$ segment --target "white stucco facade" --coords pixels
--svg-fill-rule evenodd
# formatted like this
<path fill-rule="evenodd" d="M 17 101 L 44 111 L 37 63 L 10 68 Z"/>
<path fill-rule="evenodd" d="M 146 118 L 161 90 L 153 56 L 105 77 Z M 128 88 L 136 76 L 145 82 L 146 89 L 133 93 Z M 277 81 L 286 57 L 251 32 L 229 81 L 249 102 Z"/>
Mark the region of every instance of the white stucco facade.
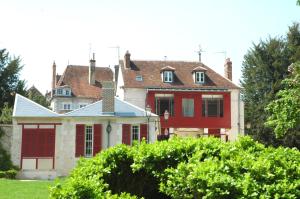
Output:
<path fill-rule="evenodd" d="M 51 109 L 55 112 L 59 113 L 63 113 L 80 108 L 80 106 L 85 106 L 89 104 L 93 103 L 97 100 L 90 98 L 70 97 L 54 97 L 51 101 Z M 70 104 L 70 110 L 64 109 L 64 104 Z"/>
<path fill-rule="evenodd" d="M 146 95 L 146 89 L 140 88 L 124 88 L 124 100 L 137 106 L 143 109 L 145 109 Z"/>
<path fill-rule="evenodd" d="M 101 151 L 118 144 L 121 144 L 123 140 L 123 124 L 130 125 L 147 125 L 149 128 L 149 142 L 153 142 L 156 140 L 157 130 L 156 124 L 158 119 L 157 115 L 153 114 L 149 115 L 149 124 L 145 111 L 127 102 L 115 98 L 115 104 L 116 110 L 115 114 L 107 114 L 102 112 L 102 100 L 80 109 L 64 114 L 57 114 L 39 105 L 24 97 L 17 95 L 15 102 L 13 117 L 13 122 L 12 143 L 10 151 L 13 164 L 17 166 L 21 169 L 17 177 L 31 179 L 53 179 L 58 176 L 66 176 L 76 165 L 76 163 L 79 158 L 75 156 L 76 148 L 76 125 L 92 126 L 94 134 L 94 125 L 101 125 Z M 34 129 L 46 129 L 55 134 L 54 147 L 54 157 L 47 157 L 41 156 L 33 157 L 27 155 L 23 157 L 22 149 L 24 130 L 33 133 L 40 131 Z M 111 126 L 111 131 L 108 135 L 107 128 L 109 122 Z M 132 139 L 132 128 L 129 135 Z M 141 137 L 141 131 L 139 137 Z"/>
<path fill-rule="evenodd" d="M 40 179 L 53 179 L 58 176 L 66 176 L 76 165 L 77 158 L 75 156 L 76 124 L 92 125 L 97 124 L 102 124 L 102 151 L 108 148 L 122 143 L 122 124 L 129 124 L 134 125 L 147 124 L 147 120 L 145 117 L 135 118 L 106 118 L 84 117 L 79 117 L 77 118 L 64 118 L 57 120 L 50 118 L 35 119 L 31 118 L 15 118 L 13 121 L 13 136 L 11 154 L 12 161 L 14 165 L 21 167 L 22 126 L 21 123 L 34 123 L 38 124 L 43 123 L 43 124 L 50 123 L 61 123 L 61 125 L 57 125 L 55 131 L 55 154 L 54 169 L 22 169 L 18 176 L 19 178 Z M 154 142 L 156 139 L 155 125 L 154 118 L 150 118 L 149 127 L 149 142 Z M 109 144 L 108 141 L 108 136 L 106 129 L 109 120 L 112 128 L 111 132 L 109 135 Z M 33 168 L 37 162 L 33 160 Z M 31 164 L 28 160 L 26 164 Z M 48 163 L 52 165 L 52 161 Z"/>
<path fill-rule="evenodd" d="M 239 137 L 237 136 L 243 136 L 244 134 L 244 104 L 240 97 L 240 90 L 238 89 L 232 89 L 234 90 L 230 90 L 231 96 L 231 129 L 228 129 L 229 140 L 235 140 Z"/>

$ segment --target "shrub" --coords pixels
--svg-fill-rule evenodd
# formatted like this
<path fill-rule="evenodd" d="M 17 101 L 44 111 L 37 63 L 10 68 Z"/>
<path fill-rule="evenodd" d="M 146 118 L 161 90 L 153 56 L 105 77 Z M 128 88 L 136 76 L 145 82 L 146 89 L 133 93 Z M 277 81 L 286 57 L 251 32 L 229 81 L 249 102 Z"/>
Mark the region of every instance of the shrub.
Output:
<path fill-rule="evenodd" d="M 143 143 L 131 147 L 120 145 L 107 149 L 91 159 L 81 159 L 76 167 L 63 185 L 58 184 L 51 189 L 51 198 L 58 198 L 171 198 L 295 198 L 300 198 L 300 173 L 299 164 L 300 154 L 297 149 L 277 148 L 266 147 L 254 141 L 247 136 L 234 143 L 226 143 L 214 138 L 178 138 L 149 144 Z"/>
<path fill-rule="evenodd" d="M 4 171 L 0 171 L 0 178 L 15 179 L 17 174 L 17 170 L 12 169 L 10 170 Z"/>

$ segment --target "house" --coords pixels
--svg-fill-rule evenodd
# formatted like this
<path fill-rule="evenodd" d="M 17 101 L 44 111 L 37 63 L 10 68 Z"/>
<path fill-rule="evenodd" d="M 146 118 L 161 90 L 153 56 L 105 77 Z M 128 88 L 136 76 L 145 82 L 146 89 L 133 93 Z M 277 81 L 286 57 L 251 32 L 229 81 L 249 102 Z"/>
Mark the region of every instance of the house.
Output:
<path fill-rule="evenodd" d="M 116 67 L 117 81 L 117 94 L 120 98 L 141 108 L 144 109 L 148 106 L 151 108 L 152 112 L 160 116 L 161 130 L 161 134 L 184 136 L 206 136 L 211 135 L 220 137 L 226 140 L 235 140 L 238 136 L 244 134 L 244 112 L 243 103 L 240 98 L 240 94 L 241 88 L 232 82 L 232 62 L 227 58 L 224 67 L 225 75 L 222 76 L 209 67 L 200 62 L 170 61 L 162 61 L 132 60 L 128 50 L 124 56 L 124 60 L 120 60 L 120 65 Z M 165 119 L 166 114 L 170 117 L 166 120 Z"/>
<path fill-rule="evenodd" d="M 56 74 L 56 65 L 54 61 L 52 68 L 52 90 L 50 99 L 52 111 L 59 113 L 64 113 L 80 108 L 97 101 L 102 98 L 102 94 L 101 81 L 113 81 L 113 74 L 112 70 L 108 67 L 96 67 L 95 54 L 90 61 L 90 66 L 68 65 L 62 75 Z"/>
<path fill-rule="evenodd" d="M 123 143 L 129 145 L 135 141 L 139 142 L 143 139 L 153 143 L 156 139 L 157 122 L 158 116 L 133 105 L 114 96 L 114 83 L 110 81 L 102 81 L 101 85 L 102 89 L 102 100 L 93 103 L 81 108 L 65 113 L 59 114 L 40 105 L 20 95 L 16 95 L 13 113 L 13 131 L 11 153 L 11 158 L 14 164 L 21 168 L 18 178 L 43 179 L 52 179 L 58 176 L 66 176 L 75 165 L 79 157 L 92 157 L 102 150 L 115 145 Z"/>

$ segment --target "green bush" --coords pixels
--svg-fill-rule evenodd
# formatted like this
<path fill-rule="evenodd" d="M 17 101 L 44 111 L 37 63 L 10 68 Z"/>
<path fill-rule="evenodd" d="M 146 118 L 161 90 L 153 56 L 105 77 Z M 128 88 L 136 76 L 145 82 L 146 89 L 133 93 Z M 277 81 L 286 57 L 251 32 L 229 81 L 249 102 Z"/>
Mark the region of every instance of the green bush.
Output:
<path fill-rule="evenodd" d="M 17 174 L 17 170 L 12 169 L 10 170 L 4 171 L 0 171 L 0 178 L 15 179 Z"/>
<path fill-rule="evenodd" d="M 10 169 L 16 169 L 13 165 L 11 161 L 10 156 L 7 152 L 8 151 L 4 150 L 0 142 L 0 171 L 6 171 Z M 0 140 L 1 138 L 2 137 L 4 133 L 1 127 L 0 128 Z"/>
<path fill-rule="evenodd" d="M 81 159 L 76 167 L 63 185 L 58 184 L 51 188 L 51 198 L 155 198 L 277 198 L 300 198 L 300 169 L 299 164 L 300 152 L 296 149 L 266 147 L 254 141 L 247 136 L 234 143 L 226 143 L 214 138 L 185 138 L 181 139 L 177 138 L 152 144 L 144 143 L 130 147 L 123 145 L 116 146 L 102 152 L 92 159 Z"/>

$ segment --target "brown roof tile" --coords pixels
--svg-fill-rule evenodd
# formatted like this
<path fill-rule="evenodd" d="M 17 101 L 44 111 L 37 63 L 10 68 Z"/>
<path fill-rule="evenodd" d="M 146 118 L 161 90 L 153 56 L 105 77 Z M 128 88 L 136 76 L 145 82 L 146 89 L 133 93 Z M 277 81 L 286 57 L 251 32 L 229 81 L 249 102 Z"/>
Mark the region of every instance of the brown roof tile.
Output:
<path fill-rule="evenodd" d="M 195 89 L 199 88 L 204 89 L 235 89 L 239 87 L 210 68 L 202 63 L 196 62 L 174 61 L 139 61 L 131 60 L 131 68 L 129 69 L 124 68 L 124 62 L 120 60 L 121 69 L 123 74 L 124 82 L 124 87 L 133 88 L 171 88 L 186 89 L 188 88 Z M 166 66 L 174 68 L 174 83 L 166 83 L 162 81 L 161 76 L 161 70 Z M 196 84 L 193 79 L 193 69 L 200 69 L 199 66 L 205 73 L 205 84 Z M 142 76 L 143 81 L 136 81 L 136 75 Z"/>
<path fill-rule="evenodd" d="M 90 98 L 101 99 L 102 97 L 101 81 L 112 81 L 113 79 L 113 74 L 111 69 L 107 67 L 96 67 L 95 72 L 95 78 L 96 82 L 95 85 L 90 85 L 88 81 L 89 77 L 89 67 L 87 66 L 82 66 L 68 65 L 63 74 L 59 80 L 56 86 L 58 87 L 67 85 L 71 87 L 72 91 L 72 94 L 77 97 L 85 97 Z"/>

